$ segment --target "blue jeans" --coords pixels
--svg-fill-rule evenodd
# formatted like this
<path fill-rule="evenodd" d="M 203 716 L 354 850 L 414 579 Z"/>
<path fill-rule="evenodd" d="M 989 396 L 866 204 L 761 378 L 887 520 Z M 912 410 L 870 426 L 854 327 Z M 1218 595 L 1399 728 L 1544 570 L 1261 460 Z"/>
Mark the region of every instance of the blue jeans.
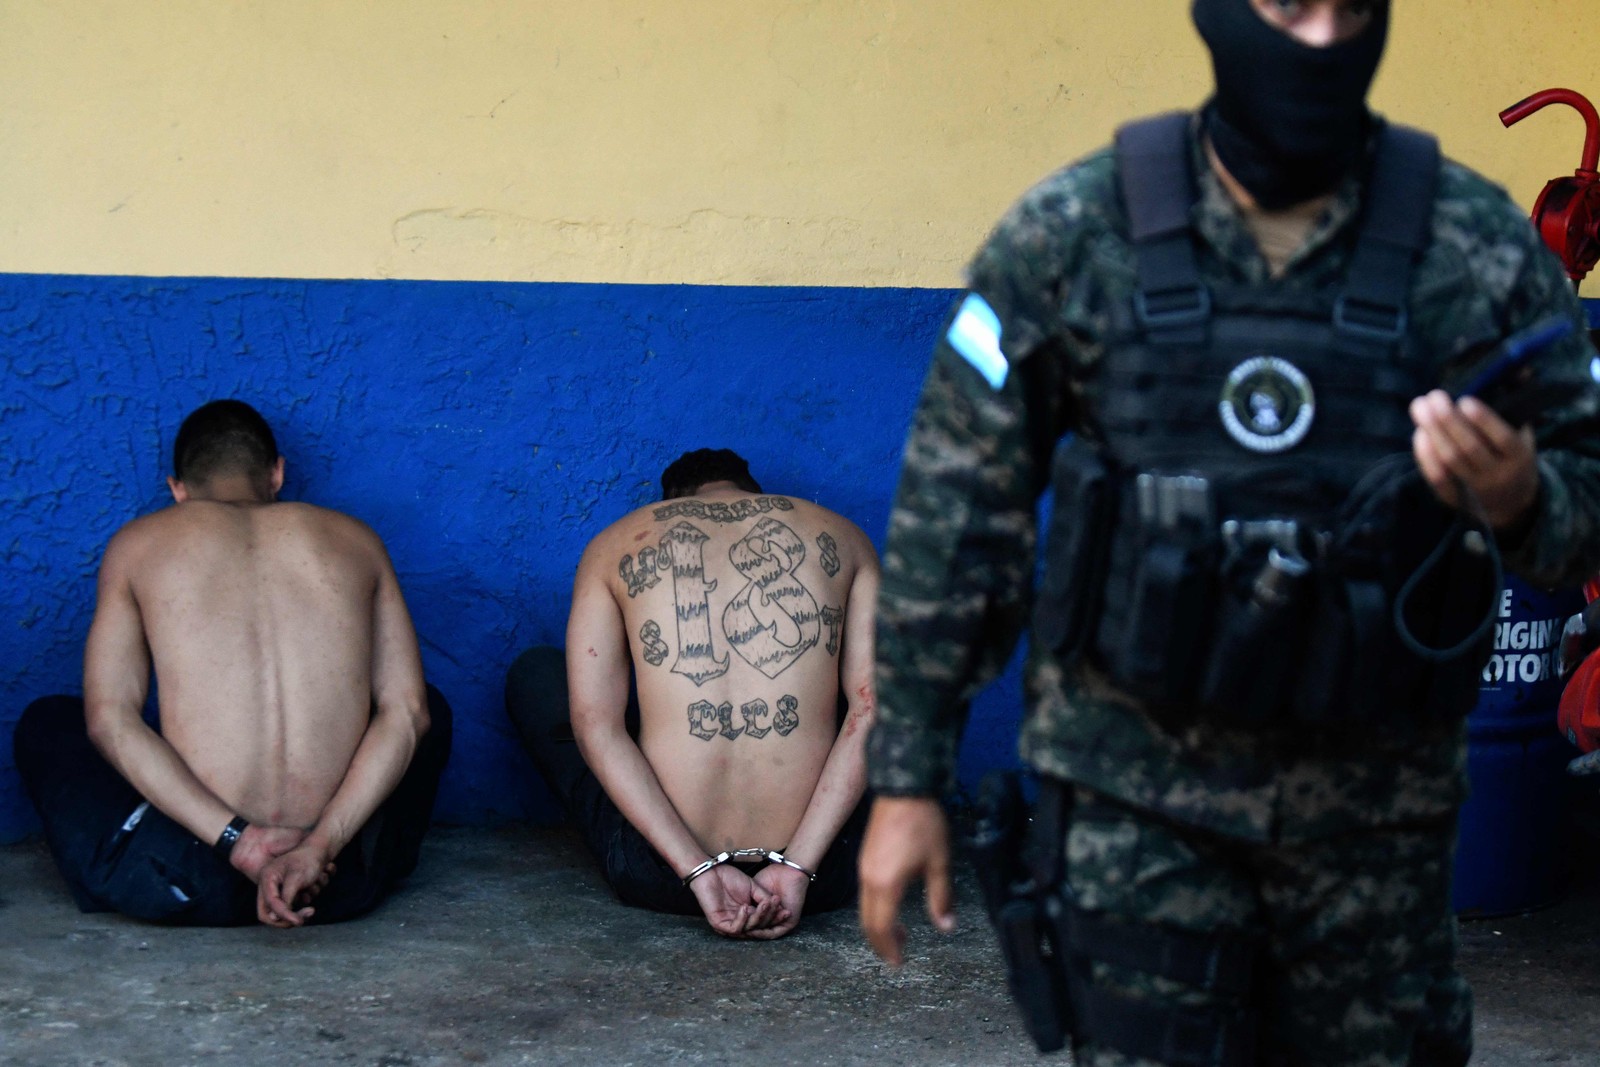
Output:
<path fill-rule="evenodd" d="M 113 911 L 135 918 L 174 925 L 215 926 L 241 925 L 256 922 L 256 886 L 205 843 L 148 803 L 99 753 L 87 736 L 82 698 L 55 695 L 33 702 L 18 721 L 14 736 L 15 763 L 43 823 L 47 844 L 81 911 Z M 356 918 L 375 906 L 416 864 L 451 741 L 452 712 L 440 692 L 427 687 L 431 724 L 400 783 L 336 859 L 337 872 L 315 901 L 314 924 Z"/>

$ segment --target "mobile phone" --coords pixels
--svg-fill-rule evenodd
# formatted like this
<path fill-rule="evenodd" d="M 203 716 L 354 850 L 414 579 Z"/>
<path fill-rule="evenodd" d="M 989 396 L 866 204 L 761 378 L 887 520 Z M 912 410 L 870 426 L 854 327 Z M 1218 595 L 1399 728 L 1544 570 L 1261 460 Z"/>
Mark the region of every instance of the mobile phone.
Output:
<path fill-rule="evenodd" d="M 1507 422 L 1518 425 L 1531 421 L 1548 406 L 1571 394 L 1571 382 L 1541 381 L 1533 359 L 1573 332 L 1575 327 L 1568 318 L 1558 316 L 1545 319 L 1509 337 L 1501 344 L 1497 355 L 1453 395 L 1457 400 L 1470 396 L 1478 398 L 1496 410 Z"/>
<path fill-rule="evenodd" d="M 1504 383 L 1514 372 L 1524 368 L 1533 357 L 1573 332 L 1573 324 L 1565 317 L 1554 317 L 1542 321 L 1506 339 L 1496 357 L 1455 394 L 1456 399 L 1471 396 L 1482 397 Z"/>

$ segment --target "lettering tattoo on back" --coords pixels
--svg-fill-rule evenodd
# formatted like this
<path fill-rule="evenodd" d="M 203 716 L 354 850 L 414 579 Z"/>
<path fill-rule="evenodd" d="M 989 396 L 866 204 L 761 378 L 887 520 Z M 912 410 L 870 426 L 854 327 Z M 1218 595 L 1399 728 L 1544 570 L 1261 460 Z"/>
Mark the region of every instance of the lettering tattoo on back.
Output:
<path fill-rule="evenodd" d="M 645 547 L 638 552 L 636 568 L 634 557 L 625 555 L 619 564 L 619 575 L 626 585 L 630 599 L 659 583 L 660 579 L 658 571 L 658 553 L 656 547 Z"/>
<path fill-rule="evenodd" d="M 669 646 L 663 641 L 660 626 L 653 620 L 648 620 L 641 626 L 639 634 L 643 648 L 643 657 L 652 666 L 660 666 L 670 651 Z"/>
<path fill-rule="evenodd" d="M 821 532 L 816 539 L 820 550 L 819 563 L 829 578 L 833 578 L 838 574 L 841 564 L 836 541 L 827 532 Z"/>
<path fill-rule="evenodd" d="M 695 500 L 676 501 L 654 509 L 653 516 L 658 521 L 681 517 L 696 518 L 724 524 L 738 522 L 774 511 L 788 511 L 793 509 L 793 502 L 783 497 L 761 496 L 731 502 L 706 502 Z"/>
<path fill-rule="evenodd" d="M 806 555 L 806 545 L 792 529 L 777 519 L 765 518 L 730 548 L 729 556 L 736 570 L 748 580 L 722 613 L 722 629 L 730 645 L 745 661 L 770 678 L 775 678 L 818 642 L 821 629 L 821 614 L 816 600 L 795 574 Z"/>
<path fill-rule="evenodd" d="M 778 700 L 778 713 L 774 720 L 773 727 L 781 736 L 786 736 L 799 726 L 800 722 L 798 715 L 798 701 L 793 695 L 785 695 Z"/>
<path fill-rule="evenodd" d="M 826 650 L 829 655 L 837 655 L 839 647 L 839 637 L 844 615 L 841 609 L 825 605 L 822 610 L 821 615 L 822 624 L 828 628 L 829 634 Z"/>
<path fill-rule="evenodd" d="M 738 710 L 743 725 L 735 725 L 733 705 L 727 701 L 716 706 L 705 700 L 694 701 L 687 708 L 689 730 L 692 735 L 709 743 L 719 735 L 731 741 L 743 736 L 756 740 L 762 739 L 774 731 L 780 736 L 787 736 L 799 727 L 798 700 L 792 695 L 786 694 L 777 701 L 777 710 L 772 709 L 765 700 L 757 698 L 742 704 Z"/>
<path fill-rule="evenodd" d="M 707 701 L 701 700 L 688 705 L 689 731 L 696 737 L 709 742 L 718 734 L 720 724 L 716 707 Z"/>
<path fill-rule="evenodd" d="M 741 705 L 740 711 L 745 723 L 745 731 L 748 736 L 755 739 L 764 738 L 772 729 L 772 712 L 765 700 L 758 698 Z"/>

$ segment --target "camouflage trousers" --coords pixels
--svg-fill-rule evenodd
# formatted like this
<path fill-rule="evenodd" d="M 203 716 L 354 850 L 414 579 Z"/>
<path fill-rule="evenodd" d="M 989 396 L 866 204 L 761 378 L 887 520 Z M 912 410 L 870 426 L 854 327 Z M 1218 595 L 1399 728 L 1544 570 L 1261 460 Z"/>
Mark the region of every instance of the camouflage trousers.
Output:
<path fill-rule="evenodd" d="M 1113 922 L 1152 924 L 1208 934 L 1231 930 L 1254 944 L 1255 974 L 1249 1005 L 1229 1004 L 1216 995 L 1155 975 L 1094 961 L 1088 971 L 1094 984 L 1151 1003 L 1154 1014 L 1195 1008 L 1248 1009 L 1255 1015 L 1256 1063 L 1297 1067 L 1376 1067 L 1466 1064 L 1471 1051 L 1471 993 L 1454 966 L 1456 927 L 1449 900 L 1455 821 L 1360 829 L 1314 841 L 1279 844 L 1241 841 L 1154 817 L 1079 787 L 1066 834 L 1067 881 L 1080 907 Z M 1079 1067 L 1156 1067 L 1156 1061 L 1127 1057 L 1083 1035 L 1073 1046 Z"/>

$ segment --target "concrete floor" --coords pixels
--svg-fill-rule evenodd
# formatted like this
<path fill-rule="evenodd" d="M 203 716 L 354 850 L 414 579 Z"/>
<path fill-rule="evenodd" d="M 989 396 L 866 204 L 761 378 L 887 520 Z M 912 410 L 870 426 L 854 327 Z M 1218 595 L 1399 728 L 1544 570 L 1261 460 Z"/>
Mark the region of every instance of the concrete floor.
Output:
<path fill-rule="evenodd" d="M 106 915 L 82 916 L 72 907 L 41 845 L 0 847 L 0 1064 L 20 1067 L 298 1063 L 414 1067 L 453 1064 L 1007 1064 L 1039 1063 L 1001 990 L 998 960 L 969 878 L 960 883 L 963 929 L 945 939 L 915 925 L 908 967 L 892 973 L 876 962 L 857 935 L 853 912 L 814 917 L 789 939 L 769 944 L 732 942 L 713 936 L 697 921 L 637 912 L 614 903 L 573 837 L 561 829 L 443 829 L 431 836 L 416 876 L 380 910 L 356 923 L 303 931 L 162 929 Z M 1592 871 L 1561 905 L 1530 915 L 1465 925 L 1463 962 L 1478 991 L 1479 1065 L 1599 1065 L 1600 981 L 1600 881 Z"/>

